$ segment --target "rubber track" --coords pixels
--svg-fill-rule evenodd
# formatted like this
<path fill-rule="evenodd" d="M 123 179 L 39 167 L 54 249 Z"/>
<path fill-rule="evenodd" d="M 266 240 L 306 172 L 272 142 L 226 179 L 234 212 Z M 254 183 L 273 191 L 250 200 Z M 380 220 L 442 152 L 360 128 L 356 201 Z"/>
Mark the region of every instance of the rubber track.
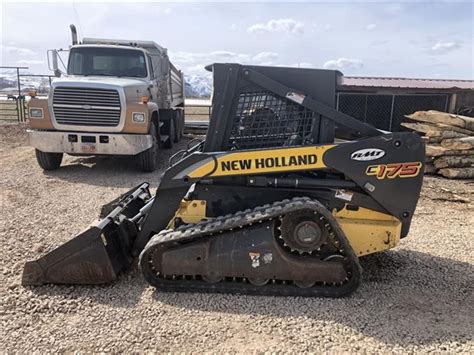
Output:
<path fill-rule="evenodd" d="M 139 263 L 145 278 L 149 283 L 161 291 L 239 293 L 265 295 L 307 296 L 318 297 L 338 297 L 345 296 L 356 290 L 360 282 L 361 270 L 358 260 L 342 230 L 330 213 L 320 202 L 304 197 L 298 197 L 290 200 L 285 200 L 228 215 L 222 216 L 195 224 L 182 226 L 174 230 L 165 230 L 152 237 L 140 255 Z M 182 276 L 172 280 L 164 278 L 155 272 L 159 267 L 152 266 L 152 257 L 154 252 L 159 252 L 168 246 L 175 246 L 181 242 L 197 241 L 201 238 L 210 237 L 237 229 L 251 226 L 258 223 L 278 218 L 285 214 L 302 209 L 311 209 L 322 215 L 329 221 L 331 228 L 339 242 L 345 257 L 344 264 L 351 278 L 342 285 L 329 285 L 317 284 L 310 288 L 299 288 L 290 281 L 280 280 L 273 280 L 263 286 L 255 286 L 247 282 L 242 278 L 226 278 L 218 283 L 211 283 L 198 279 Z"/>

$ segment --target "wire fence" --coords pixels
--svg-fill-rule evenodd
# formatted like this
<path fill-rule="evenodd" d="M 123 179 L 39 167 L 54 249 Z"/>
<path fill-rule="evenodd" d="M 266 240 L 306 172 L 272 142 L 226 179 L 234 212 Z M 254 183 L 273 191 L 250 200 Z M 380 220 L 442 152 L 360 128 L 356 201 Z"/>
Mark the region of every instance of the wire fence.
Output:
<path fill-rule="evenodd" d="M 405 129 L 400 124 L 405 121 L 405 116 L 416 111 L 425 110 L 429 110 L 448 111 L 449 94 L 382 94 L 352 93 L 348 92 L 346 93 L 338 93 L 336 99 L 338 110 L 347 114 L 363 122 L 371 124 L 380 129 L 388 131 L 400 131 Z"/>

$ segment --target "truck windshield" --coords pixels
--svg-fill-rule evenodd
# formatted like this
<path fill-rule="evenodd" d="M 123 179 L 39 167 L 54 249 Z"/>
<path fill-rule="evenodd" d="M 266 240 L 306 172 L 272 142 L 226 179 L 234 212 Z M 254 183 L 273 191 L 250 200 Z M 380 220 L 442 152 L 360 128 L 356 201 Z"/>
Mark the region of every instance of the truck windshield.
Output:
<path fill-rule="evenodd" d="M 147 76 L 147 71 L 145 61 L 145 57 L 142 51 L 130 49 L 114 48 L 86 47 L 81 48 L 74 48 L 70 51 L 68 66 L 68 74 L 73 75 L 89 75 L 137 77 L 143 78 Z"/>

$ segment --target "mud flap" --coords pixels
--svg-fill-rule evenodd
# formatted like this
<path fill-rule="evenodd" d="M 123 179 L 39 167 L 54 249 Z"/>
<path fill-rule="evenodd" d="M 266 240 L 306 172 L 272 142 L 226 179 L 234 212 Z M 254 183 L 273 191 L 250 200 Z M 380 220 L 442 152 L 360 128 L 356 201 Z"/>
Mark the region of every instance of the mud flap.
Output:
<path fill-rule="evenodd" d="M 103 219 L 96 224 L 91 226 L 71 240 L 42 257 L 34 261 L 27 262 L 24 267 L 22 279 L 22 285 L 39 285 L 47 283 L 62 284 L 99 284 L 106 283 L 116 280 L 118 274 L 129 267 L 133 261 L 132 246 L 138 232 L 135 219 L 131 218 L 140 214 L 140 210 L 145 206 L 151 197 L 148 187 L 148 183 L 145 183 L 121 196 L 120 201 L 114 201 L 115 208 Z"/>

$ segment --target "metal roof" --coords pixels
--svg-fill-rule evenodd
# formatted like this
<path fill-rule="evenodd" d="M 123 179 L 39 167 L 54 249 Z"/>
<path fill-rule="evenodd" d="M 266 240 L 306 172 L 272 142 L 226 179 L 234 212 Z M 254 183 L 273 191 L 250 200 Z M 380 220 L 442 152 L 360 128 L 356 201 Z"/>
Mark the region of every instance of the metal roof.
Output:
<path fill-rule="evenodd" d="M 400 88 L 439 89 L 450 89 L 455 88 L 467 90 L 474 90 L 474 80 L 459 80 L 437 79 L 398 78 L 394 77 L 369 77 L 347 76 L 343 76 L 342 86 L 371 87 Z"/>

